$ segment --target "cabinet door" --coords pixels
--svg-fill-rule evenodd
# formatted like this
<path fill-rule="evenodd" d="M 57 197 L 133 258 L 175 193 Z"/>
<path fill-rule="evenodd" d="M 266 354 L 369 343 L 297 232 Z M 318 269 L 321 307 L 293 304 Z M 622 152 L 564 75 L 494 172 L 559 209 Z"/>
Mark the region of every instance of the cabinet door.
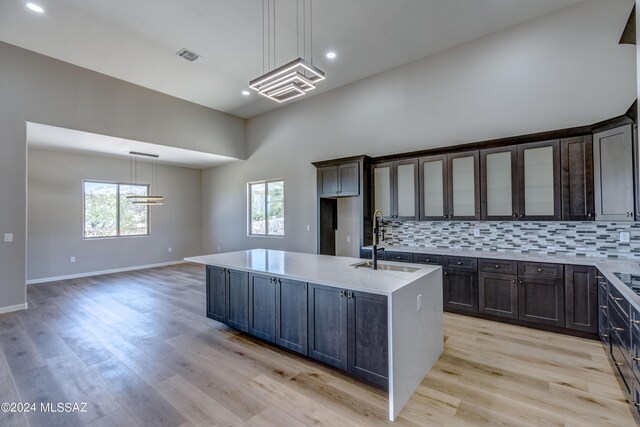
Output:
<path fill-rule="evenodd" d="M 319 168 L 318 173 L 319 187 L 320 197 L 334 197 L 338 195 L 338 166 L 328 166 L 330 167 Z"/>
<path fill-rule="evenodd" d="M 394 204 L 393 212 L 396 218 L 403 220 L 416 220 L 418 217 L 418 199 L 417 195 L 418 187 L 418 160 L 408 160 L 404 161 L 394 162 L 394 167 L 393 206 Z"/>
<path fill-rule="evenodd" d="M 597 275 L 599 284 L 598 289 L 598 333 L 601 341 L 606 349 L 609 345 L 609 335 L 608 306 L 608 282 L 602 275 Z"/>
<path fill-rule="evenodd" d="M 590 332 L 597 332 L 598 328 L 598 285 L 596 281 L 596 271 L 594 267 L 582 266 L 573 266 L 567 265 L 565 268 L 565 325 L 567 328 Z"/>
<path fill-rule="evenodd" d="M 458 220 L 476 220 L 480 219 L 479 169 L 479 151 L 468 152 L 448 155 L 448 170 L 449 174 L 448 185 L 448 218 Z"/>
<path fill-rule="evenodd" d="M 278 284 L 276 294 L 276 343 L 281 346 L 288 349 L 302 354 L 307 356 L 307 320 L 308 314 L 307 286 L 306 282 L 295 281 L 287 279 L 281 279 Z"/>
<path fill-rule="evenodd" d="M 443 273 L 443 287 L 444 307 L 456 310 L 460 310 L 473 312 L 477 312 L 478 308 L 477 287 L 477 275 L 475 271 L 467 271 L 451 269 L 445 269 Z"/>
<path fill-rule="evenodd" d="M 349 163 L 338 166 L 338 181 L 339 185 L 338 192 L 338 196 L 358 196 L 360 192 L 359 173 L 359 164 L 357 163 Z"/>
<path fill-rule="evenodd" d="M 563 327 L 565 325 L 564 312 L 564 292 L 563 279 L 556 279 L 529 277 L 520 276 L 518 296 L 519 304 L 519 319 L 527 322 L 543 324 Z"/>
<path fill-rule="evenodd" d="M 594 184 L 596 220 L 611 221 L 634 221 L 633 157 L 631 125 L 621 127 L 594 134 L 593 139 L 595 184 Z"/>
<path fill-rule="evenodd" d="M 228 325 L 240 330 L 248 333 L 248 273 L 234 270 L 227 270 L 227 313 Z"/>
<path fill-rule="evenodd" d="M 276 342 L 276 289 L 278 279 L 271 277 L 251 274 L 249 278 L 249 316 L 248 333 L 270 342 Z"/>
<path fill-rule="evenodd" d="M 392 163 L 378 164 L 373 168 L 374 182 L 374 210 L 380 210 L 385 218 L 392 218 L 394 214 L 393 209 L 393 204 L 392 200 L 393 196 L 392 184 L 393 176 L 393 167 Z"/>
<path fill-rule="evenodd" d="M 521 219 L 530 220 L 560 220 L 561 216 L 560 193 L 560 164 L 559 141 L 549 141 L 523 144 L 518 147 L 519 193 L 520 191 L 519 214 Z"/>
<path fill-rule="evenodd" d="M 308 354 L 311 358 L 343 370 L 347 370 L 347 304 L 346 291 L 331 287 L 313 284 L 308 284 L 308 303 L 309 314 L 308 323 Z"/>
<path fill-rule="evenodd" d="M 207 284 L 206 288 L 207 300 L 207 317 L 223 323 L 227 322 L 226 313 L 226 270 L 222 268 L 213 266 L 207 266 Z"/>
<path fill-rule="evenodd" d="M 508 147 L 504 148 L 480 150 L 481 168 L 481 211 L 482 219 L 491 220 L 512 220 L 518 217 L 518 202 L 517 155 L 517 147 Z"/>
<path fill-rule="evenodd" d="M 479 312 L 492 315 L 514 319 L 518 319 L 518 295 L 517 276 L 491 273 L 480 273 L 478 284 L 479 305 L 478 303 Z"/>
<path fill-rule="evenodd" d="M 419 190 L 420 220 L 439 220 L 448 218 L 447 205 L 447 160 L 446 155 L 423 158 L 419 159 Z"/>
<path fill-rule="evenodd" d="M 348 372 L 365 381 L 381 386 L 388 386 L 388 311 L 387 296 L 348 291 Z"/>
<path fill-rule="evenodd" d="M 562 204 L 562 220 L 581 221 L 594 220 L 595 216 L 593 176 L 593 149 L 591 136 L 575 137 L 561 140 L 562 186 L 561 194 Z"/>

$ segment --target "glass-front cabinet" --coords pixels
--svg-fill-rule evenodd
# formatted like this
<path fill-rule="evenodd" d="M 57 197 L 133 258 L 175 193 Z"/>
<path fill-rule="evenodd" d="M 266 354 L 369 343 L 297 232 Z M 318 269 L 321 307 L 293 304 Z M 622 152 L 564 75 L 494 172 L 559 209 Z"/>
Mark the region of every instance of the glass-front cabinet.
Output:
<path fill-rule="evenodd" d="M 488 220 L 506 220 L 518 218 L 518 206 L 519 202 L 517 166 L 517 147 L 503 147 L 505 148 L 486 149 L 480 151 L 482 176 L 481 177 L 481 189 L 482 201 L 481 206 L 482 218 Z"/>
<path fill-rule="evenodd" d="M 375 165 L 373 169 L 374 193 L 374 209 L 378 209 L 382 211 L 384 217 L 388 219 L 407 220 L 416 220 L 418 216 L 418 199 L 417 195 L 418 183 L 418 159 L 409 159 Z"/>
<path fill-rule="evenodd" d="M 560 177 L 560 144 L 558 140 L 518 145 L 519 198 L 519 218 L 526 220 L 561 220 Z"/>
<path fill-rule="evenodd" d="M 480 218 L 479 175 L 479 157 L 478 150 L 452 154 L 426 157 L 419 159 L 420 189 L 420 220 L 440 220 L 444 219 L 461 220 L 474 220 Z"/>

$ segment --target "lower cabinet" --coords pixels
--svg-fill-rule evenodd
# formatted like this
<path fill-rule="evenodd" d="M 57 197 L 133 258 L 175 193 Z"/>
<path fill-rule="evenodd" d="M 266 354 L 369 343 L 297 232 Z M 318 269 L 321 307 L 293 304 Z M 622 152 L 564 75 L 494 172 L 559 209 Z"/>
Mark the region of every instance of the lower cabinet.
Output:
<path fill-rule="evenodd" d="M 338 289 L 309 283 L 309 333 L 309 356 L 324 363 L 345 370 L 354 376 L 370 383 L 384 387 L 388 386 L 388 335 L 387 298 L 383 296 Z"/>
<path fill-rule="evenodd" d="M 513 275 L 480 272 L 479 277 L 478 285 L 479 303 L 479 312 L 496 316 L 514 319 L 518 319 L 518 293 L 517 276 Z"/>
<path fill-rule="evenodd" d="M 478 312 L 477 273 L 473 271 L 450 269 L 448 268 L 443 270 L 443 295 L 444 299 L 443 304 L 445 309 L 452 309 L 458 311 Z"/>
<path fill-rule="evenodd" d="M 249 277 L 249 320 L 248 333 L 272 343 L 276 341 L 276 290 L 278 285 L 277 278 L 260 275 L 251 274 Z"/>
<path fill-rule="evenodd" d="M 564 312 L 564 287 L 562 278 L 551 278 L 519 276 L 518 282 L 520 287 L 518 292 L 519 306 L 519 319 L 527 322 L 562 327 L 565 325 Z"/>
<path fill-rule="evenodd" d="M 308 312 L 307 283 L 303 282 L 286 279 L 278 279 L 278 285 L 276 288 L 276 344 L 288 349 L 307 356 L 308 350 L 307 340 L 308 332 L 307 326 Z"/>
<path fill-rule="evenodd" d="M 608 309 L 608 281 L 602 276 L 598 275 L 598 334 L 603 345 L 608 352 L 610 345 L 609 332 Z"/>
<path fill-rule="evenodd" d="M 234 270 L 225 269 L 227 274 L 227 282 L 226 286 L 227 294 L 227 324 L 235 328 L 244 332 L 248 332 L 249 314 L 248 296 L 249 292 L 248 273 Z"/>
<path fill-rule="evenodd" d="M 598 284 L 596 278 L 596 268 L 587 266 L 577 266 L 567 265 L 565 268 L 565 327 L 588 332 L 597 332 L 598 328 Z"/>
<path fill-rule="evenodd" d="M 207 303 L 206 308 L 208 317 L 219 322 L 226 323 L 227 319 L 226 288 L 227 278 L 226 269 L 209 265 L 206 270 L 206 281 L 207 279 L 206 293 Z"/>

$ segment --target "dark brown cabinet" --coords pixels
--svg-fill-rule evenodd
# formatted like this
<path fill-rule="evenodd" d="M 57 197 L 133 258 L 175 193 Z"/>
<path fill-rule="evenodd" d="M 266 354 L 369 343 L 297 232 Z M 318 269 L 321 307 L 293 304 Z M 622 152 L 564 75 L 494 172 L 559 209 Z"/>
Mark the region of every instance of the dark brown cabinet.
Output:
<path fill-rule="evenodd" d="M 519 319 L 528 322 L 563 327 L 565 326 L 564 305 L 564 279 L 562 275 L 563 265 L 535 263 L 518 262 L 519 271 L 518 284 Z"/>
<path fill-rule="evenodd" d="M 443 275 L 443 304 L 445 309 L 456 311 L 478 312 L 478 296 L 476 259 L 472 258 L 450 257 L 445 257 L 443 261 L 444 266 Z"/>
<path fill-rule="evenodd" d="M 207 317 L 228 324 L 233 327 L 242 331 L 247 332 L 249 319 L 249 303 L 248 299 L 249 293 L 248 273 L 229 269 L 212 266 L 207 266 L 207 282 L 206 286 L 207 302 Z"/>
<path fill-rule="evenodd" d="M 389 219 L 408 220 L 416 220 L 418 217 L 418 159 L 410 159 L 377 164 L 373 167 L 374 203 L 374 210 L 380 210 L 385 218 Z"/>
<path fill-rule="evenodd" d="M 307 324 L 308 312 L 307 283 L 288 279 L 278 279 L 278 285 L 276 289 L 276 344 L 288 349 L 299 353 L 305 355 L 307 354 Z"/>
<path fill-rule="evenodd" d="M 595 219 L 593 161 L 593 145 L 591 136 L 582 136 L 561 140 L 561 161 L 562 169 L 561 173 L 562 185 L 561 193 L 562 203 L 562 221 L 586 221 Z"/>
<path fill-rule="evenodd" d="M 354 162 L 318 168 L 318 187 L 320 197 L 344 197 L 357 196 L 360 194 L 359 163 Z"/>
<path fill-rule="evenodd" d="M 478 266 L 479 273 L 478 278 L 478 311 L 481 313 L 505 318 L 518 319 L 518 290 L 517 281 L 518 263 L 515 261 L 496 259 L 478 259 Z"/>
<path fill-rule="evenodd" d="M 480 218 L 479 152 L 475 150 L 471 151 L 419 158 L 419 212 L 421 220 L 476 220 Z"/>
<path fill-rule="evenodd" d="M 597 277 L 598 283 L 598 334 L 604 347 L 608 350 L 609 346 L 609 332 L 608 309 L 608 290 L 609 282 L 599 273 Z"/>
<path fill-rule="evenodd" d="M 598 285 L 596 279 L 596 272 L 595 267 L 566 265 L 565 270 L 565 327 L 576 330 L 591 332 L 598 332 Z"/>
<path fill-rule="evenodd" d="M 309 283 L 308 301 L 309 313 L 308 327 L 309 347 L 309 357 L 343 370 L 365 381 L 384 387 L 388 386 L 388 339 L 387 298 L 383 296 L 334 288 Z"/>
<path fill-rule="evenodd" d="M 561 220 L 560 140 L 552 140 L 518 145 L 518 185 L 519 189 L 518 214 L 520 219 L 531 221 L 548 220 Z"/>
<path fill-rule="evenodd" d="M 511 146 L 499 148 L 480 150 L 481 174 L 481 218 L 488 220 L 514 220 L 518 218 L 520 196 L 519 195 L 518 170 L 518 150 L 516 146 Z"/>

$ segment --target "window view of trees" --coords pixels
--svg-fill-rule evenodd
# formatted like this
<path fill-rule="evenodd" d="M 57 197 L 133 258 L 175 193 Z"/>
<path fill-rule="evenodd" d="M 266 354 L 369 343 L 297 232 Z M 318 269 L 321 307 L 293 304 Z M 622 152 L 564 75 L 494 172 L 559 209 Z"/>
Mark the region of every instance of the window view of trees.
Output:
<path fill-rule="evenodd" d="M 250 210 L 250 234 L 255 235 L 263 235 L 284 236 L 284 183 L 281 179 L 277 181 L 269 181 L 249 184 Z"/>
<path fill-rule="evenodd" d="M 84 238 L 91 238 L 148 235 L 148 206 L 134 204 L 126 196 L 135 195 L 146 196 L 148 192 L 148 185 L 119 184 L 102 182 L 84 181 Z"/>

